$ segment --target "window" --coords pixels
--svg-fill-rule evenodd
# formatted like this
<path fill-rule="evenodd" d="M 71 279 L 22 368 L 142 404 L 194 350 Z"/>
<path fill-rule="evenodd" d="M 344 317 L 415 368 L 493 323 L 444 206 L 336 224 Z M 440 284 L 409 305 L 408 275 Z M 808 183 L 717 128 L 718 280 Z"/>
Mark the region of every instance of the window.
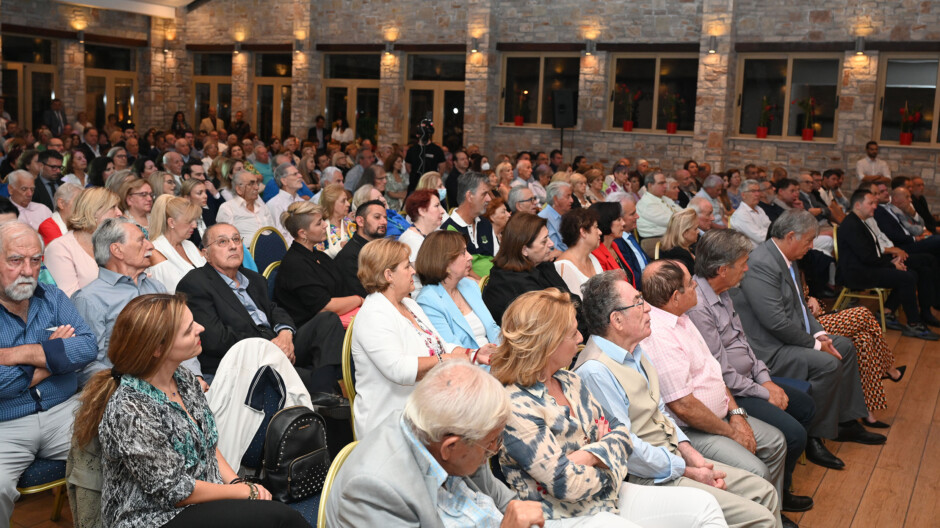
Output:
<path fill-rule="evenodd" d="M 270 141 L 273 135 L 283 139 L 290 135 L 291 125 L 292 83 L 292 66 L 293 58 L 291 53 L 280 54 L 260 53 L 255 55 L 255 132 L 265 141 Z"/>
<path fill-rule="evenodd" d="M 195 53 L 193 60 L 193 72 L 194 114 L 190 123 L 194 127 L 199 127 L 202 120 L 208 116 L 209 107 L 215 108 L 219 118 L 229 127 L 231 126 L 232 112 L 231 106 L 232 98 L 232 85 L 231 80 L 233 55 L 229 53 Z"/>
<path fill-rule="evenodd" d="M 800 137 L 804 128 L 813 128 L 815 138 L 834 138 L 836 130 L 836 109 L 838 102 L 842 55 L 822 56 L 818 55 L 797 56 L 777 55 L 759 55 L 740 58 L 737 94 L 737 134 L 742 135 L 756 135 L 759 126 L 767 127 L 767 136 L 790 137 Z"/>
<path fill-rule="evenodd" d="M 258 77 L 292 77 L 292 64 L 293 60 L 291 54 L 276 54 L 260 53 L 255 56 L 255 64 L 256 68 L 255 75 Z"/>
<path fill-rule="evenodd" d="M 879 104 L 875 111 L 881 116 L 875 115 L 875 122 L 879 124 L 881 131 L 876 131 L 879 141 L 899 141 L 902 121 L 902 111 L 913 116 L 920 114 L 913 123 L 908 123 L 903 131 L 912 133 L 912 141 L 916 143 L 934 143 L 938 142 L 934 116 L 938 110 L 937 88 L 940 71 L 940 60 L 937 56 L 909 57 L 900 57 L 887 55 L 881 62 L 879 76 L 881 81 Z"/>
<path fill-rule="evenodd" d="M 327 54 L 325 62 L 325 77 L 333 79 L 361 79 L 380 80 L 380 54 Z"/>
<path fill-rule="evenodd" d="M 201 76 L 223 76 L 230 77 L 232 74 L 232 54 L 228 53 L 194 53 L 194 75 Z"/>
<path fill-rule="evenodd" d="M 10 62 L 37 64 L 53 64 L 53 45 L 52 40 L 4 34 L 2 42 L 3 60 Z"/>
<path fill-rule="evenodd" d="M 137 85 L 136 70 L 136 58 L 134 50 L 127 48 L 85 44 L 85 109 L 88 119 L 100 129 L 105 129 L 110 115 L 116 118 L 118 124 L 133 124 L 135 117 L 135 102 Z M 111 122 L 110 127 L 115 127 Z"/>
<path fill-rule="evenodd" d="M 42 123 L 42 117 L 45 111 L 51 108 L 51 102 L 57 92 L 62 92 L 58 86 L 58 76 L 54 53 L 55 45 L 53 41 L 33 37 L 4 34 L 2 60 L 0 64 L 0 77 L 2 77 L 2 91 L 0 95 L 4 100 L 4 111 L 9 113 L 12 119 L 20 124 L 20 128 L 34 129 Z"/>
<path fill-rule="evenodd" d="M 407 60 L 407 76 L 406 87 L 408 106 L 408 114 L 403 133 L 403 142 L 407 143 L 423 119 L 430 117 L 435 124 L 435 131 L 432 140 L 453 150 L 459 149 L 463 144 L 465 72 L 466 66 L 466 53 L 457 54 L 409 54 Z"/>
<path fill-rule="evenodd" d="M 324 83 L 325 103 L 323 114 L 327 121 L 327 127 L 331 128 L 337 120 L 346 119 L 350 127 L 355 131 L 356 137 L 369 138 L 375 142 L 377 134 L 378 111 L 379 103 L 380 54 L 339 53 L 326 55 L 324 62 Z"/>
<path fill-rule="evenodd" d="M 510 123 L 515 122 L 519 123 L 519 116 L 523 123 L 539 125 L 553 125 L 554 94 L 561 89 L 573 92 L 575 120 L 577 120 L 577 94 L 579 86 L 580 66 L 580 54 L 545 56 L 506 55 L 503 63 L 504 79 L 502 93 L 502 121 Z"/>
<path fill-rule="evenodd" d="M 135 62 L 134 51 L 130 49 L 90 44 L 85 44 L 85 52 L 84 57 L 85 67 L 89 69 L 99 69 L 125 71 L 136 71 Z"/>
<path fill-rule="evenodd" d="M 668 122 L 676 122 L 678 130 L 690 131 L 694 129 L 695 106 L 698 74 L 698 58 L 694 55 L 613 55 L 610 94 L 609 128 L 620 129 L 630 116 L 636 130 L 666 130 Z"/>

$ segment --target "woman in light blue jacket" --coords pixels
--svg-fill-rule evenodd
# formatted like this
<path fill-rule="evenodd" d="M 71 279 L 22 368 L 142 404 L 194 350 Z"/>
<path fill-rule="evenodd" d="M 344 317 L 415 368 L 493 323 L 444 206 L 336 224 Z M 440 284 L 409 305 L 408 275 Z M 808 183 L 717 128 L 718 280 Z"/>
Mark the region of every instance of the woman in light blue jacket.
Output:
<path fill-rule="evenodd" d="M 500 329 L 483 302 L 479 285 L 467 276 L 471 270 L 472 256 L 468 253 L 465 235 L 454 231 L 436 231 L 428 235 L 418 254 L 415 264 L 416 271 L 424 287 L 416 299 L 444 341 L 461 345 L 470 349 L 486 348 L 487 353 L 500 342 Z"/>

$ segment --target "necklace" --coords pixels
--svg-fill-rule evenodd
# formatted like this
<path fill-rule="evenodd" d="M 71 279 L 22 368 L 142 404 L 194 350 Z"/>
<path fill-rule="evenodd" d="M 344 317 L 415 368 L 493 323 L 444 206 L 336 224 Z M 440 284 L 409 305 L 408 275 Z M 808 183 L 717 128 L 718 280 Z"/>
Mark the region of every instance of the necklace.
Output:
<path fill-rule="evenodd" d="M 416 227 L 418 226 L 413 224 L 412 227 L 421 235 L 426 238 L 428 236 L 420 230 L 420 228 Z"/>

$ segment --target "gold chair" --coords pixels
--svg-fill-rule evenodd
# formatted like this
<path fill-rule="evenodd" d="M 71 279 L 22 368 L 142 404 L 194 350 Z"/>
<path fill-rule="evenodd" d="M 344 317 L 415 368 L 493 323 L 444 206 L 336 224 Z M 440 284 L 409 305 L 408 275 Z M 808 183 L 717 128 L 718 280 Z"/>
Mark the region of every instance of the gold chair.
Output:
<path fill-rule="evenodd" d="M 356 394 L 353 376 L 353 363 L 351 353 L 351 347 L 353 327 L 355 316 L 350 322 L 345 334 L 342 349 L 342 363 L 343 387 L 350 404 L 350 419 L 354 441 L 357 437 L 356 436 L 354 417 L 354 401 Z"/>
<path fill-rule="evenodd" d="M 480 287 L 481 293 L 485 288 L 488 283 L 490 277 L 491 276 L 487 275 L 480 280 Z"/>
<path fill-rule="evenodd" d="M 660 257 L 661 241 L 657 241 L 654 250 L 654 260 L 659 260 Z"/>
<path fill-rule="evenodd" d="M 57 461 L 46 459 L 36 459 L 27 469 L 20 478 L 17 484 L 17 491 L 22 495 L 34 494 L 49 490 L 54 490 L 54 501 L 50 521 L 57 522 L 61 517 L 61 511 L 67 495 L 66 490 L 65 461 Z M 49 481 L 44 480 L 51 476 L 61 476 L 61 478 Z"/>
<path fill-rule="evenodd" d="M 345 446 L 336 456 L 332 462 L 325 478 L 320 500 L 317 519 L 317 528 L 326 528 L 326 507 L 329 494 L 333 481 L 341 467 L 358 443 L 358 441 L 355 441 Z"/>
<path fill-rule="evenodd" d="M 880 320 L 883 334 L 886 333 L 886 326 L 884 305 L 891 289 L 878 287 L 858 290 L 854 290 L 844 286 L 843 287 L 833 306 L 833 311 L 839 311 L 848 303 L 848 299 L 852 298 L 863 299 L 871 299 L 878 300 Z M 837 238 L 838 226 L 833 226 L 833 258 L 838 264 L 838 240 Z"/>

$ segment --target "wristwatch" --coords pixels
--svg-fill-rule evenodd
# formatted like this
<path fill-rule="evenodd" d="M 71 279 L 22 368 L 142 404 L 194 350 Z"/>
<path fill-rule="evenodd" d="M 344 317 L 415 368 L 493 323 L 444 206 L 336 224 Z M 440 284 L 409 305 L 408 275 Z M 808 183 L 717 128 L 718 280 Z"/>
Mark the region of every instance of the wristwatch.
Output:
<path fill-rule="evenodd" d="M 728 412 L 730 413 L 729 414 L 729 419 L 731 415 L 737 415 L 742 416 L 746 421 L 748 418 L 748 414 L 744 408 L 742 407 L 738 407 Z"/>

